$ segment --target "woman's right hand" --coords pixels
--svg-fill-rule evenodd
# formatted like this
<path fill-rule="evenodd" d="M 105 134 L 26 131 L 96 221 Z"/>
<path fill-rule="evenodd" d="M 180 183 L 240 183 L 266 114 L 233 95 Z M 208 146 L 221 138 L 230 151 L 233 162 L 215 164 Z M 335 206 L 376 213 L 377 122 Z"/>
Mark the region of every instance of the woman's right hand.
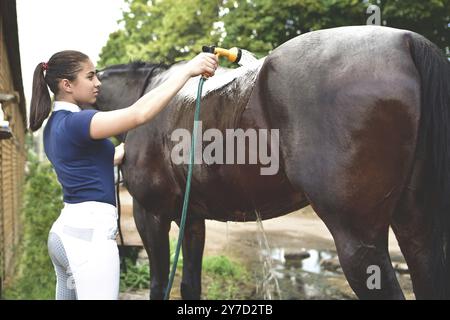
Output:
<path fill-rule="evenodd" d="M 188 74 L 191 77 L 199 75 L 204 75 L 208 77 L 213 76 L 218 66 L 218 60 L 217 56 L 211 53 L 200 53 L 186 64 L 185 67 Z"/>

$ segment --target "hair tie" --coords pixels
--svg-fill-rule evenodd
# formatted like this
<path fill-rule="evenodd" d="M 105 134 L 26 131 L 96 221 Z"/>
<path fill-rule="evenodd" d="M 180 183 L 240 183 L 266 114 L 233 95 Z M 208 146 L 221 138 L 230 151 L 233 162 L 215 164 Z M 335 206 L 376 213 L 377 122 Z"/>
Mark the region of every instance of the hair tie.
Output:
<path fill-rule="evenodd" d="M 43 71 L 47 71 L 48 69 L 48 63 L 44 62 L 42 64 L 42 69 Z"/>

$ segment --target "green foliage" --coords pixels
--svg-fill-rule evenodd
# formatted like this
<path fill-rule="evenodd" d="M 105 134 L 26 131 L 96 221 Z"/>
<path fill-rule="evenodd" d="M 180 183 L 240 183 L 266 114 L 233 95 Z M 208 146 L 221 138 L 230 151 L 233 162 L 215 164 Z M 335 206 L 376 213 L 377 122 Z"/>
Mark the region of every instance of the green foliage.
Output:
<path fill-rule="evenodd" d="M 206 286 L 205 299 L 212 300 L 248 299 L 248 290 L 254 286 L 247 272 L 244 267 L 225 256 L 220 256 L 213 256 L 205 257 L 203 261 L 203 270 Z"/>
<path fill-rule="evenodd" d="M 366 0 L 286 0 L 282 1 L 270 0 L 228 0 L 212 1 L 190 0 L 127 0 L 129 7 L 123 16 L 124 29 L 112 33 L 100 56 L 100 66 L 129 62 L 135 60 L 170 63 L 191 58 L 201 50 L 202 45 L 213 44 L 227 48 L 235 46 L 247 49 L 260 57 L 267 55 L 270 51 L 293 37 L 313 30 L 350 25 L 364 25 L 369 15 L 365 12 L 370 3 Z M 384 25 L 411 30 L 423 35 L 442 48 L 449 47 L 450 31 L 449 25 L 450 7 L 450 0 L 441 0 L 421 1 L 373 0 L 381 9 L 381 18 Z"/>
<path fill-rule="evenodd" d="M 134 264 L 131 259 L 125 259 L 126 267 L 126 272 L 121 272 L 120 279 L 120 291 L 131 290 L 144 289 L 149 288 L 150 275 L 149 270 L 149 263 L 142 263 L 138 261 Z"/>
<path fill-rule="evenodd" d="M 120 291 L 143 289 L 149 288 L 150 274 L 150 270 L 148 262 L 143 262 L 138 260 L 134 263 L 131 259 L 125 258 L 126 268 L 122 268 L 121 277 L 120 287 Z M 170 239 L 170 268 L 174 260 L 177 241 L 176 239 Z M 180 252 L 177 267 L 177 275 L 181 274 L 181 272 L 183 265 L 183 256 L 181 250 Z"/>
<path fill-rule="evenodd" d="M 205 272 L 209 272 L 216 275 L 226 277 L 238 278 L 243 275 L 244 269 L 234 262 L 227 257 L 222 255 L 216 256 L 205 257 L 203 264 L 203 269 Z"/>
<path fill-rule="evenodd" d="M 266 55 L 273 49 L 292 38 L 299 35 L 310 31 L 347 25 L 364 24 L 365 18 L 365 5 L 357 0 L 324 1 L 306 0 L 288 0 L 284 1 L 266 0 L 256 0 L 252 1 L 240 0 L 227 2 L 224 7 L 229 11 L 223 18 L 227 35 L 223 43 L 223 47 L 237 46 L 245 48 L 261 57 Z"/>
<path fill-rule="evenodd" d="M 56 282 L 54 270 L 47 249 L 47 242 L 48 234 L 52 224 L 56 219 L 62 207 L 62 191 L 55 174 L 50 164 L 46 163 L 39 163 L 35 156 L 29 152 L 28 167 L 29 171 L 27 175 L 24 196 L 24 207 L 21 219 L 23 224 L 23 237 L 20 246 L 20 252 L 18 256 L 16 272 L 12 283 L 7 289 L 4 296 L 8 299 L 54 299 Z"/>
<path fill-rule="evenodd" d="M 203 258 L 202 277 L 202 282 L 205 288 L 205 299 L 243 299 L 247 298 L 248 291 L 252 289 L 254 285 L 244 267 L 225 256 L 208 256 Z M 126 259 L 127 272 L 121 272 L 121 280 L 120 289 L 122 292 L 131 290 L 148 289 L 150 279 L 148 262 L 139 262 L 133 263 L 131 259 Z M 178 280 L 182 277 L 182 258 L 181 254 L 177 268 L 176 276 Z M 173 262 L 174 252 L 176 245 L 176 240 L 171 239 L 170 243 L 171 251 L 171 267 Z M 247 290 L 242 290 L 243 287 Z"/>
<path fill-rule="evenodd" d="M 100 56 L 99 67 L 120 63 L 125 63 L 136 60 L 171 63 L 193 57 L 199 50 L 199 44 L 206 44 L 217 43 L 218 35 L 211 34 L 211 27 L 217 16 L 218 9 L 217 2 L 213 1 L 191 0 L 167 0 L 163 1 L 127 0 L 129 11 L 125 12 L 122 21 L 125 25 L 125 29 L 112 33 Z"/>
<path fill-rule="evenodd" d="M 412 30 L 426 37 L 441 48 L 449 48 L 450 44 L 450 0 L 406 1 L 383 0 L 379 0 L 382 11 L 381 18 L 386 21 L 386 25 L 390 27 Z"/>

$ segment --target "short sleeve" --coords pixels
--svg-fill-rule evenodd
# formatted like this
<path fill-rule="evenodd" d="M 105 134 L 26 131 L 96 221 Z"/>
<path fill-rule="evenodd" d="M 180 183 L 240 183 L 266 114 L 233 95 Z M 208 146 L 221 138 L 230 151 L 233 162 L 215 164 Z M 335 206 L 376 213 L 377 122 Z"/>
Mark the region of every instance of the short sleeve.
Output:
<path fill-rule="evenodd" d="M 79 112 L 75 112 L 70 114 L 66 119 L 66 124 L 65 128 L 71 140 L 80 145 L 84 145 L 90 142 L 94 141 L 90 135 L 90 125 L 92 118 L 98 111 L 89 109 L 91 110 L 83 110 Z"/>

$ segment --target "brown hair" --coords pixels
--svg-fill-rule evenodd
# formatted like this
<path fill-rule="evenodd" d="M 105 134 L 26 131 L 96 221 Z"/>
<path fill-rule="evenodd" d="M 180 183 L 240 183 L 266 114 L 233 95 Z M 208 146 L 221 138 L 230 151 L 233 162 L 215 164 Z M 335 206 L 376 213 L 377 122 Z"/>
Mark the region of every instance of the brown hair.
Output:
<path fill-rule="evenodd" d="M 53 94 L 58 95 L 58 83 L 63 79 L 67 79 L 70 81 L 74 81 L 82 68 L 81 64 L 89 59 L 89 57 L 83 53 L 71 50 L 66 50 L 54 54 L 47 63 L 40 63 L 36 66 L 33 77 L 32 96 L 30 110 L 30 129 L 34 131 L 38 130 L 42 125 L 43 121 L 47 118 L 51 110 L 51 101 L 47 86 L 49 87 Z"/>

